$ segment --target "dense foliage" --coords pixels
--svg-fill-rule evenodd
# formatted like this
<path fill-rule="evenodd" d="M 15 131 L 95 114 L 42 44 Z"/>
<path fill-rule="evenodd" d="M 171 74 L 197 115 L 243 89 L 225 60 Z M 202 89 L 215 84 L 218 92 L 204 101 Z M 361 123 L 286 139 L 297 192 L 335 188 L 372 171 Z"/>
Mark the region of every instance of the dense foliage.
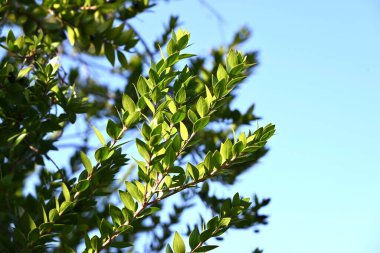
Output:
<path fill-rule="evenodd" d="M 241 128 L 258 119 L 253 113 L 253 105 L 244 113 L 232 108 L 231 104 L 235 98 L 234 91 L 251 72 L 256 63 L 255 52 L 243 54 L 235 49 L 250 36 L 247 28 L 239 31 L 228 46 L 213 50 L 211 57 L 204 58 L 188 53 L 190 34 L 178 28 L 178 17 L 171 17 L 161 37 L 151 44 L 143 40 L 138 31 L 127 22 L 156 5 L 148 0 L 113 0 L 4 0 L 0 5 L 1 52 L 0 71 L 0 252 L 99 252 L 103 251 L 124 252 L 124 248 L 135 251 L 152 252 L 163 251 L 176 253 L 209 251 L 218 246 L 208 244 L 210 238 L 221 239 L 225 230 L 252 228 L 265 223 L 267 216 L 259 214 L 260 208 L 268 204 L 268 199 L 241 197 L 238 193 L 227 196 L 216 196 L 209 188 L 223 188 L 236 182 L 236 178 L 254 165 L 268 151 L 264 146 L 276 130 L 272 124 L 245 133 Z M 75 135 L 82 140 L 71 157 L 59 147 L 59 142 L 66 137 L 66 131 L 79 123 L 87 125 L 89 130 Z M 124 80 L 122 90 L 100 82 L 91 75 L 91 69 L 99 67 L 96 62 L 104 57 L 110 64 L 102 69 L 104 74 Z M 34 186 L 34 194 L 24 194 L 32 173 L 37 173 L 38 181 Z M 181 218 L 187 209 L 195 213 L 201 218 L 186 221 Z M 58 166 L 56 159 L 71 160 L 65 168 Z M 202 218 L 197 211 L 204 208 L 213 216 Z M 99 139 L 95 152 L 91 148 L 92 135 Z M 138 242 L 140 238 L 145 238 L 142 246 L 130 247 Z M 89 75 L 81 72 L 83 65 L 89 69 Z M 102 122 L 106 122 L 105 129 L 97 128 Z M 62 64 L 63 60 L 69 60 L 70 64 Z"/>

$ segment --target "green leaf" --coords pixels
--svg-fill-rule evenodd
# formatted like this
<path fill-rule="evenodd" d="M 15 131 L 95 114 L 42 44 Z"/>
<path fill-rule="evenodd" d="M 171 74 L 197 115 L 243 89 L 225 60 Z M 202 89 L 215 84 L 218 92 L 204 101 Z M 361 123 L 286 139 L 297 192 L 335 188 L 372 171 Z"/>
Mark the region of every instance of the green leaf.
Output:
<path fill-rule="evenodd" d="M 30 215 L 26 212 L 24 212 L 20 219 L 20 226 L 22 230 L 25 234 L 27 234 L 32 230 L 36 228 L 36 225 L 34 221 Z"/>
<path fill-rule="evenodd" d="M 219 227 L 224 227 L 229 225 L 231 221 L 231 218 L 229 217 L 224 218 L 220 219 L 219 223 Z"/>
<path fill-rule="evenodd" d="M 166 59 L 166 63 L 167 67 L 171 67 L 172 66 L 176 63 L 178 62 L 179 58 L 179 52 L 175 52 Z"/>
<path fill-rule="evenodd" d="M 65 200 L 69 202 L 71 199 L 70 192 L 68 188 L 65 183 L 62 183 L 62 192 L 65 199 Z"/>
<path fill-rule="evenodd" d="M 90 174 L 91 174 L 93 170 L 93 168 L 90 160 L 84 152 L 80 151 L 80 157 L 83 164 L 89 175 Z"/>
<path fill-rule="evenodd" d="M 143 196 L 141 192 L 139 190 L 136 185 L 128 181 L 125 182 L 128 193 L 130 193 L 132 197 L 134 197 L 137 201 L 141 203 L 143 200 Z"/>
<path fill-rule="evenodd" d="M 182 108 L 178 110 L 173 114 L 172 119 L 172 123 L 175 124 L 176 124 L 180 122 L 185 119 L 186 115 L 186 111 Z"/>
<path fill-rule="evenodd" d="M 128 96 L 128 95 L 124 93 L 122 97 L 122 105 L 124 109 L 125 110 L 129 112 L 131 114 L 135 112 L 136 110 L 136 105 L 132 99 L 132 98 Z"/>
<path fill-rule="evenodd" d="M 117 207 L 113 205 L 110 205 L 109 208 L 110 215 L 114 224 L 118 226 L 120 226 L 124 221 L 124 217 L 120 209 Z"/>
<path fill-rule="evenodd" d="M 234 156 L 237 156 L 238 155 L 243 151 L 244 147 L 243 143 L 240 141 L 239 141 L 233 145 L 232 152 Z"/>
<path fill-rule="evenodd" d="M 223 162 L 223 160 L 222 156 L 218 150 L 215 150 L 212 157 L 213 165 L 217 168 L 219 168 Z"/>
<path fill-rule="evenodd" d="M 72 207 L 73 203 L 69 201 L 65 201 L 63 202 L 62 202 L 59 208 L 59 215 L 61 215 L 67 210 Z"/>
<path fill-rule="evenodd" d="M 141 218 L 152 214 L 160 210 L 160 208 L 156 207 L 147 207 L 149 208 L 145 208 L 143 212 L 141 212 L 137 218 Z"/>
<path fill-rule="evenodd" d="M 140 117 L 141 113 L 139 112 L 134 112 L 130 114 L 125 121 L 125 126 L 128 128 L 132 127 L 138 122 L 139 122 Z"/>
<path fill-rule="evenodd" d="M 35 228 L 31 230 L 28 234 L 28 241 L 34 243 L 32 242 L 36 242 L 39 238 L 40 236 L 40 232 L 38 228 Z"/>
<path fill-rule="evenodd" d="M 103 146 L 104 145 L 105 147 L 106 143 L 106 142 L 103 136 L 99 130 L 94 126 L 92 126 L 98 139 L 99 139 Z"/>
<path fill-rule="evenodd" d="M 188 131 L 184 123 L 182 122 L 180 122 L 180 134 L 182 139 L 186 141 L 189 138 Z"/>
<path fill-rule="evenodd" d="M 102 162 L 106 160 L 109 156 L 110 152 L 109 154 L 109 148 L 107 146 L 103 146 L 105 147 L 102 147 L 96 150 L 95 154 L 95 158 L 97 162 Z"/>
<path fill-rule="evenodd" d="M 188 117 L 193 124 L 195 124 L 195 123 L 198 119 L 198 118 L 194 112 L 190 109 L 189 108 L 187 115 L 188 113 Z"/>
<path fill-rule="evenodd" d="M 75 189 L 78 192 L 82 192 L 86 190 L 90 186 L 90 182 L 87 180 L 81 180 L 76 184 Z"/>
<path fill-rule="evenodd" d="M 185 245 L 183 240 L 179 234 L 177 233 L 179 232 L 175 232 L 173 243 L 173 245 L 174 253 L 185 253 L 186 251 Z"/>
<path fill-rule="evenodd" d="M 127 209 L 132 211 L 133 213 L 135 210 L 135 202 L 132 197 L 128 192 L 120 191 L 119 190 L 119 194 L 122 201 L 124 205 Z"/>
<path fill-rule="evenodd" d="M 17 76 L 17 79 L 19 79 L 27 75 L 30 71 L 31 69 L 32 71 L 32 66 L 27 66 L 29 67 L 26 67 L 20 70 Z"/>
<path fill-rule="evenodd" d="M 136 139 L 136 144 L 139 154 L 147 161 L 151 160 L 150 159 L 150 151 L 149 147 L 146 143 L 141 140 L 137 138 Z"/>
<path fill-rule="evenodd" d="M 227 80 L 228 78 L 228 74 L 226 70 L 224 69 L 223 65 L 219 64 L 217 71 L 217 79 L 220 80 L 225 79 Z"/>
<path fill-rule="evenodd" d="M 232 158 L 232 144 L 231 140 L 227 139 L 224 143 L 221 144 L 220 152 L 223 158 L 223 161 L 228 160 L 231 158 Z"/>
<path fill-rule="evenodd" d="M 112 65 L 113 67 L 115 63 L 115 53 L 114 48 L 112 44 L 106 42 L 105 44 L 104 42 L 104 51 L 105 55 L 108 60 Z"/>
<path fill-rule="evenodd" d="M 125 248 L 133 246 L 133 244 L 128 242 L 117 241 L 113 241 L 110 245 L 110 247 L 117 248 Z"/>
<path fill-rule="evenodd" d="M 155 108 L 151 101 L 146 97 L 145 96 L 143 97 L 146 104 L 152 112 L 154 115 L 155 111 Z"/>
<path fill-rule="evenodd" d="M 170 245 L 168 243 L 165 250 L 165 253 L 173 253 L 173 251 Z"/>
<path fill-rule="evenodd" d="M 205 245 L 207 246 L 203 246 L 194 251 L 195 252 L 207 252 L 219 247 L 220 246 L 214 245 Z"/>
<path fill-rule="evenodd" d="M 198 168 L 193 165 L 189 163 L 188 162 L 186 170 L 193 180 L 198 180 L 199 178 L 199 172 Z"/>
<path fill-rule="evenodd" d="M 196 108 L 198 113 L 202 118 L 207 115 L 208 111 L 209 111 L 209 107 L 205 99 L 201 96 L 201 98 L 200 96 L 196 105 Z"/>
<path fill-rule="evenodd" d="M 200 240 L 204 242 L 211 238 L 212 236 L 213 231 L 214 233 L 214 229 L 207 229 L 203 231 L 200 235 Z"/>
<path fill-rule="evenodd" d="M 119 136 L 121 129 L 116 123 L 109 119 L 107 123 L 106 129 L 107 133 L 113 140 L 117 140 Z"/>
<path fill-rule="evenodd" d="M 133 226 L 129 225 L 122 225 L 120 226 L 116 229 L 116 233 L 117 232 L 121 234 L 125 234 L 133 232 Z"/>
<path fill-rule="evenodd" d="M 140 95 L 143 96 L 148 92 L 149 92 L 149 88 L 147 82 L 147 80 L 142 76 L 140 76 L 137 82 L 137 89 Z"/>
<path fill-rule="evenodd" d="M 192 251 L 195 247 L 197 247 L 200 242 L 200 234 L 198 228 L 199 227 L 195 227 L 191 233 L 190 232 L 189 240 L 189 244 L 191 248 Z"/>
<path fill-rule="evenodd" d="M 76 38 L 75 34 L 74 29 L 69 26 L 67 26 L 67 32 L 69 43 L 72 45 L 70 46 L 74 46 L 76 40 L 75 36 Z"/>
<path fill-rule="evenodd" d="M 201 118 L 195 122 L 195 124 L 193 126 L 193 132 L 196 132 L 201 130 L 208 124 L 210 120 L 210 116 L 206 116 L 208 117 Z"/>
<path fill-rule="evenodd" d="M 124 54 L 120 51 L 118 49 L 117 54 L 117 56 L 120 63 L 122 67 L 126 68 L 128 67 L 128 63 L 126 58 Z"/>
<path fill-rule="evenodd" d="M 178 91 L 175 96 L 175 101 L 181 104 L 182 102 L 183 104 L 186 100 L 186 92 L 185 87 L 181 87 Z"/>
<path fill-rule="evenodd" d="M 231 69 L 237 65 L 238 65 L 238 52 L 236 50 L 232 49 L 231 49 L 228 54 L 227 59 L 227 70 L 229 73 Z"/>
<path fill-rule="evenodd" d="M 49 220 L 50 222 L 54 222 L 59 216 L 58 211 L 54 208 L 50 210 L 49 213 Z"/>

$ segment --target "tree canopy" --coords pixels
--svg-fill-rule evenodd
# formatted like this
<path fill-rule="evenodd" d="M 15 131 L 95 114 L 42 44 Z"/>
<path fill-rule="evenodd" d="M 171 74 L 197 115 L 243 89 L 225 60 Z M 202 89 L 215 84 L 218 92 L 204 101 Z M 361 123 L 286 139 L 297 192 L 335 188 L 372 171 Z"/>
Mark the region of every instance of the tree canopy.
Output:
<path fill-rule="evenodd" d="M 160 1 L 138 0 L 5 0 L 0 5 L 0 195 L 0 252 L 123 252 L 127 250 L 139 252 L 206 252 L 216 248 L 211 238 L 221 240 L 228 229 L 253 229 L 267 222 L 267 216 L 260 213 L 261 208 L 269 204 L 269 199 L 236 195 L 220 196 L 210 188 L 225 188 L 236 183 L 236 178 L 251 168 L 267 152 L 266 143 L 276 130 L 272 123 L 246 132 L 242 128 L 259 119 L 253 112 L 253 104 L 245 113 L 233 108 L 232 104 L 236 97 L 236 90 L 257 64 L 255 52 L 241 53 L 237 48 L 251 36 L 247 28 L 240 29 L 227 46 L 212 49 L 210 56 L 197 56 L 191 53 L 190 33 L 179 28 L 179 17 L 170 17 L 162 35 L 154 41 L 143 41 L 140 32 L 128 22 L 154 7 Z M 86 131 L 74 135 L 80 140 L 73 153 L 65 152 L 59 143 L 68 137 L 68 130 L 77 128 L 78 124 L 86 125 Z M 98 67 L 111 83 L 116 77 L 123 82 L 118 86 L 102 83 L 91 73 Z M 193 220 L 182 220 L 188 210 L 196 214 Z M 65 167 L 58 166 L 56 159 L 68 160 Z M 200 209 L 208 210 L 210 217 L 201 216 Z M 37 182 L 30 186 L 31 175 L 37 175 Z M 27 187 L 32 187 L 34 192 L 25 194 Z M 109 61 L 107 65 L 97 63 L 103 60 Z M 136 244 L 144 238 L 142 247 Z M 94 137 L 98 140 L 93 149 Z"/>

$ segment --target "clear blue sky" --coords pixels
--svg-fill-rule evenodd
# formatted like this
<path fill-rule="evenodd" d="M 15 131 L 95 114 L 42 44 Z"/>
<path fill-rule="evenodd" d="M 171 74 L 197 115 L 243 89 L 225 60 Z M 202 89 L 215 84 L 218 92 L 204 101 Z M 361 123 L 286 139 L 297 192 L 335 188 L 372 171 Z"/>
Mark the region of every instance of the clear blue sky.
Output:
<path fill-rule="evenodd" d="M 256 102 L 256 113 L 264 118 L 259 124 L 272 122 L 277 125 L 278 133 L 270 142 L 271 151 L 255 169 L 241 179 L 239 185 L 230 191 L 239 191 L 250 195 L 255 192 L 264 197 L 272 197 L 272 202 L 266 210 L 271 216 L 269 225 L 262 228 L 259 234 L 247 232 L 233 232 L 228 234 L 228 238 L 216 252 L 249 252 L 257 245 L 268 253 L 288 252 L 297 253 L 334 253 L 338 252 L 353 253 L 361 252 L 370 253 L 380 253 L 380 199 L 380 164 L 379 160 L 380 122 L 380 63 L 380 2 L 376 0 L 296 1 L 264 0 L 208 1 L 224 18 L 223 31 L 214 15 L 194 0 L 163 2 L 153 9 L 154 13 L 145 14 L 135 23 L 141 30 L 142 36 L 148 39 L 158 35 L 169 13 L 181 15 L 183 27 L 191 32 L 193 45 L 191 51 L 206 55 L 209 48 L 227 42 L 241 25 L 248 25 L 255 32 L 252 40 L 246 45 L 246 49 L 258 49 L 260 64 L 254 76 L 248 80 L 240 91 L 236 107 L 243 108 L 252 102 Z"/>

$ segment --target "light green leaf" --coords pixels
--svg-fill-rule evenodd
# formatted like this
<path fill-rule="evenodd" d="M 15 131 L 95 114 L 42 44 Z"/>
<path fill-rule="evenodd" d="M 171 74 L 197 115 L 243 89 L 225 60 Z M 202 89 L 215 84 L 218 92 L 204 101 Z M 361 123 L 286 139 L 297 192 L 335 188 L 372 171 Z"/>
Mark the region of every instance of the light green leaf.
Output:
<path fill-rule="evenodd" d="M 99 139 L 103 146 L 104 145 L 105 147 L 106 143 L 106 142 L 103 136 L 99 130 L 94 126 L 92 126 L 98 139 Z"/>
<path fill-rule="evenodd" d="M 227 80 L 228 78 L 228 74 L 226 70 L 224 69 L 223 65 L 219 64 L 217 71 L 217 79 L 220 80 L 225 79 Z"/>
<path fill-rule="evenodd" d="M 131 97 L 124 93 L 122 97 L 122 105 L 124 109 L 125 110 L 129 112 L 130 114 L 136 111 L 136 105 L 134 101 L 133 101 Z"/>
<path fill-rule="evenodd" d="M 184 123 L 182 122 L 180 122 L 180 134 L 182 139 L 186 141 L 189 138 L 188 131 Z"/>
<path fill-rule="evenodd" d="M 146 143 L 141 140 L 137 138 L 136 139 L 136 144 L 139 154 L 147 161 L 151 160 L 150 159 L 150 151 L 149 147 Z"/>
<path fill-rule="evenodd" d="M 125 126 L 128 128 L 132 127 L 139 121 L 141 113 L 139 112 L 134 112 L 129 115 L 128 116 L 125 122 Z"/>
<path fill-rule="evenodd" d="M 196 108 L 198 113 L 202 118 L 207 115 L 209 108 L 208 104 L 207 103 L 203 97 L 201 96 L 198 100 L 197 105 L 196 103 Z"/>
<path fill-rule="evenodd" d="M 20 70 L 17 76 L 17 79 L 19 79 L 27 75 L 30 71 L 31 69 L 32 71 L 32 66 L 27 66 L 29 67 L 26 67 Z"/>
<path fill-rule="evenodd" d="M 129 192 L 119 191 L 119 194 L 122 201 L 124 205 L 127 209 L 133 211 L 131 212 L 135 212 L 135 202 Z"/>
<path fill-rule="evenodd" d="M 185 245 L 183 240 L 179 234 L 177 233 L 179 232 L 175 232 L 173 243 L 173 245 L 174 253 L 185 253 L 186 251 Z"/>
<path fill-rule="evenodd" d="M 136 185 L 128 181 L 125 182 L 128 193 L 131 193 L 129 194 L 137 200 L 137 201 L 141 203 L 143 200 L 143 195 L 139 190 Z"/>
<path fill-rule="evenodd" d="M 89 175 L 90 174 L 91 174 L 93 170 L 93 168 L 90 160 L 84 152 L 80 151 L 80 157 L 83 164 Z"/>
<path fill-rule="evenodd" d="M 193 132 L 196 132 L 201 130 L 208 124 L 210 120 L 210 116 L 206 116 L 208 117 L 201 118 L 195 122 L 195 124 L 193 126 Z"/>
<path fill-rule="evenodd" d="M 69 43 L 72 45 L 70 46 L 74 46 L 76 38 L 74 37 L 76 37 L 75 34 L 74 29 L 69 26 L 67 26 L 67 32 Z"/>
<path fill-rule="evenodd" d="M 230 159 L 232 156 L 232 144 L 231 140 L 227 139 L 229 140 L 227 140 L 223 143 L 222 144 L 220 150 L 220 152 L 223 158 L 223 161 Z"/>
<path fill-rule="evenodd" d="M 62 192 L 65 199 L 65 200 L 69 202 L 71 199 L 70 192 L 68 188 L 65 183 L 62 183 Z"/>

